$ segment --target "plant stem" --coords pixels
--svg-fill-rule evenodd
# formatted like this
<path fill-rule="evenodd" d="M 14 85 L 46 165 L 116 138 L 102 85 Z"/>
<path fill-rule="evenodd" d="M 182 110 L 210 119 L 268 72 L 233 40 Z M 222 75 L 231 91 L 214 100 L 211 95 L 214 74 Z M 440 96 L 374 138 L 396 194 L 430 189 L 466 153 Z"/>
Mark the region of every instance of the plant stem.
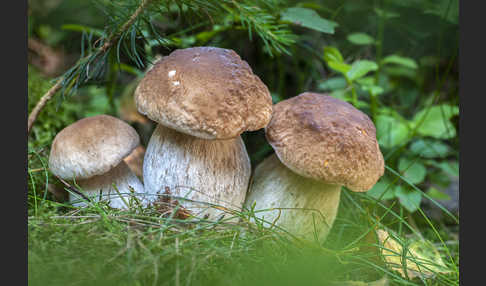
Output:
<path fill-rule="evenodd" d="M 372 121 L 376 124 L 376 121 L 378 113 L 378 108 L 377 95 L 370 92 L 371 108 Z"/>
<path fill-rule="evenodd" d="M 62 76 L 41 98 L 36 105 L 32 111 L 29 115 L 28 120 L 28 126 L 27 135 L 30 133 L 31 129 L 39 114 L 46 104 L 53 96 L 54 94 L 62 88 L 62 83 L 66 77 Z M 116 41 L 121 33 L 129 28 L 146 7 L 151 0 L 142 0 L 140 5 L 125 24 L 119 29 L 117 33 L 111 35 L 106 43 L 95 52 L 106 52 Z"/>
<path fill-rule="evenodd" d="M 351 93 L 353 96 L 353 103 L 354 107 L 357 107 L 358 105 L 358 93 L 357 95 L 356 90 L 353 85 L 352 87 L 351 85 Z"/>

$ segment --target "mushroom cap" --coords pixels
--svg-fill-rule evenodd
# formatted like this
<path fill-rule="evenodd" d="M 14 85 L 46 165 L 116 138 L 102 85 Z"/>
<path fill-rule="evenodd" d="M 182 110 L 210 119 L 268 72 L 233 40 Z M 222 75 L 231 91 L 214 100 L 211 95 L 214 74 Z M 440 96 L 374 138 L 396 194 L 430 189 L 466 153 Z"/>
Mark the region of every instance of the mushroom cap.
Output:
<path fill-rule="evenodd" d="M 384 160 L 376 138 L 376 129 L 368 116 L 348 103 L 324 94 L 306 92 L 294 97 L 280 102 L 274 105 L 272 119 L 265 129 L 267 139 L 284 165 L 296 173 L 305 177 L 323 181 L 329 184 L 336 184 L 343 185 L 356 192 L 368 191 L 384 173 Z"/>
<path fill-rule="evenodd" d="M 114 117 L 106 115 L 98 115 L 82 119 L 68 126 L 59 132 L 54 139 L 51 148 L 49 160 L 49 168 L 55 175 L 64 179 L 86 179 L 96 175 L 104 174 L 117 165 L 139 145 L 140 140 L 136 130 L 123 121 Z"/>
<path fill-rule="evenodd" d="M 156 63 L 146 74 L 135 91 L 135 98 L 138 111 L 160 124 L 186 134 L 206 139 L 228 139 L 236 137 L 245 131 L 257 130 L 266 126 L 271 118 L 272 108 L 272 101 L 268 88 L 252 71 L 249 65 L 232 50 L 213 47 L 196 47 L 176 50 Z"/>

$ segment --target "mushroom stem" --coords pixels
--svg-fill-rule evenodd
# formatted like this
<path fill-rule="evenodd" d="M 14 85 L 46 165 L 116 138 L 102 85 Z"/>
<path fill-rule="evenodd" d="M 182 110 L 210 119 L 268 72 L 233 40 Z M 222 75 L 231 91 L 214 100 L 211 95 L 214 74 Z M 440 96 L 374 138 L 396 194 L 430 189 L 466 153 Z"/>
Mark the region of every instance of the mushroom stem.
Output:
<path fill-rule="evenodd" d="M 140 195 L 144 193 L 144 186 L 137 177 L 130 169 L 126 163 L 122 160 L 118 165 L 106 173 L 82 180 L 79 179 L 75 181 L 81 188 L 84 194 L 89 198 L 95 201 L 105 201 L 109 200 L 111 207 L 116 208 L 127 209 L 132 197 L 136 197 L 144 205 L 146 205 L 146 199 Z M 72 202 L 81 200 L 77 195 L 70 194 L 70 201 Z M 84 206 L 87 204 L 84 202 L 78 202 L 72 204 L 75 206 Z M 118 195 L 118 191 L 122 196 Z M 115 185 L 116 189 L 112 186 Z"/>
<path fill-rule="evenodd" d="M 293 172 L 282 163 L 276 155 L 272 154 L 256 167 L 253 177 L 253 181 L 245 202 L 245 208 L 251 209 L 254 203 L 255 217 L 265 220 L 264 226 L 269 227 L 274 224 L 286 230 L 300 238 L 313 241 L 316 236 L 320 243 L 326 238 L 335 219 L 339 204 L 341 189 L 341 185 L 326 184 L 319 181 L 303 177 Z"/>
<path fill-rule="evenodd" d="M 194 215 L 201 218 L 218 219 L 225 211 L 211 207 L 210 203 L 232 210 L 241 210 L 243 205 L 251 173 L 251 164 L 244 143 L 240 136 L 227 140 L 207 140 L 188 135 L 163 126 L 159 124 L 153 133 L 146 150 L 143 166 L 143 174 L 146 193 L 155 194 L 168 193 L 175 197 L 183 198 L 178 200 L 179 204 Z"/>

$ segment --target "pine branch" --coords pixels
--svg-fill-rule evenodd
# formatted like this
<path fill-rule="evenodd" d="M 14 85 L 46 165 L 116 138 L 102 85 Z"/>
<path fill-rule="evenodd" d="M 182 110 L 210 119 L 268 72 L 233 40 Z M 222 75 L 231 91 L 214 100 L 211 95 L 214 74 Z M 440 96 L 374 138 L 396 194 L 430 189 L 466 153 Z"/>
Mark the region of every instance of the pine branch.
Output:
<path fill-rule="evenodd" d="M 28 127 L 27 134 L 29 134 L 31 130 L 33 125 L 37 118 L 39 114 L 46 104 L 53 96 L 57 92 L 64 86 L 62 82 L 65 82 L 67 78 L 70 73 L 68 72 L 60 78 L 59 78 L 57 82 L 43 95 L 29 115 L 28 122 Z M 104 44 L 96 50 L 93 54 L 97 55 L 99 54 L 106 53 L 107 50 L 116 43 L 121 34 L 131 27 L 137 18 L 143 11 L 147 6 L 151 0 L 143 0 L 139 6 L 129 19 L 119 30 L 116 34 L 112 34 Z M 78 64 L 83 62 L 83 60 L 93 58 L 91 54 L 83 58 L 78 61 Z"/>
<path fill-rule="evenodd" d="M 75 65 L 61 76 L 50 90 L 43 95 L 29 115 L 28 122 L 28 135 L 37 117 L 49 100 L 60 90 L 63 97 L 73 92 L 81 85 L 100 76 L 107 67 L 106 62 L 115 60 L 120 63 L 120 50 L 124 49 L 130 59 L 140 68 L 144 66 L 142 58 L 137 50 L 136 41 L 138 34 L 149 46 L 151 41 L 155 41 L 162 46 L 173 45 L 172 41 L 159 35 L 152 23 L 152 17 L 164 13 L 161 8 L 166 7 L 166 13 L 171 13 L 171 0 L 142 0 L 138 6 L 135 0 L 123 2 L 103 2 L 100 7 L 105 13 L 109 23 L 105 28 L 105 32 L 100 32 L 101 36 L 92 44 L 91 39 L 93 32 L 88 30 L 83 31 L 81 54 L 80 58 Z M 252 40 L 252 32 L 258 35 L 262 40 L 268 53 L 272 56 L 272 51 L 288 53 L 286 47 L 295 42 L 295 39 L 287 24 L 280 23 L 274 11 L 278 9 L 277 1 L 267 0 L 211 0 L 207 1 L 197 0 L 179 0 L 174 2 L 178 6 L 179 14 L 186 13 L 205 14 L 212 22 L 225 21 L 229 16 L 236 28 L 241 27 L 248 29 L 249 36 Z M 136 10 L 131 14 L 126 12 L 132 9 Z M 107 57 L 114 51 L 114 57 Z M 86 42 L 89 48 L 85 51 Z M 113 68 L 113 65 L 108 65 L 108 68 Z M 146 31 L 152 36 L 147 36 Z"/>

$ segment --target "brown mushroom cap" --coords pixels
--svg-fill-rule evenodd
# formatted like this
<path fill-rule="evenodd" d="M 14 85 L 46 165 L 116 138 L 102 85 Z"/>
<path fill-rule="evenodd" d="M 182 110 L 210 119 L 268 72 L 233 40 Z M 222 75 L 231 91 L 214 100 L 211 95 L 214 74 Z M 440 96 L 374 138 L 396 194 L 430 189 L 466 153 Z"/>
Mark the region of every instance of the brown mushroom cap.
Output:
<path fill-rule="evenodd" d="M 135 91 L 135 97 L 138 110 L 160 124 L 186 134 L 206 139 L 227 139 L 236 137 L 245 131 L 257 130 L 266 126 L 270 119 L 272 111 L 272 100 L 268 89 L 262 81 L 252 71 L 249 65 L 238 56 L 233 50 L 211 47 L 196 47 L 176 50 L 156 63 L 146 74 Z"/>
<path fill-rule="evenodd" d="M 136 131 L 129 125 L 121 120 L 111 116 L 105 115 L 98 115 L 82 119 L 66 127 L 57 134 L 52 144 L 49 160 L 49 168 L 55 175 L 65 179 L 86 179 L 96 175 L 104 174 L 117 165 L 139 145 L 139 137 Z"/>
<path fill-rule="evenodd" d="M 315 93 L 307 92 L 275 104 L 271 121 L 265 129 L 267 140 L 271 144 L 280 160 L 289 168 L 296 173 L 302 176 L 319 180 L 332 184 L 344 185 L 354 191 L 360 192 L 369 190 L 384 173 L 384 160 L 376 138 L 376 129 L 368 116 L 348 103 L 326 95 Z"/>

